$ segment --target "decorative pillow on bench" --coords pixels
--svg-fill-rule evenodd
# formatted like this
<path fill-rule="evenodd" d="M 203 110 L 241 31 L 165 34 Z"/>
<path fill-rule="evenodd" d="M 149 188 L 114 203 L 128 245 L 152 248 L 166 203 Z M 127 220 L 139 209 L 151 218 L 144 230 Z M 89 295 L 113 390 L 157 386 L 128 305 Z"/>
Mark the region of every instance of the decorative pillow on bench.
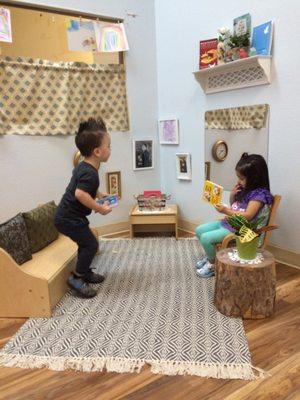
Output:
<path fill-rule="evenodd" d="M 32 256 L 28 237 L 27 233 L 26 226 L 24 219 L 21 213 L 0 225 L 0 245 L 6 252 L 10 254 L 13 259 L 20 265 L 29 260 L 32 259 Z"/>
<path fill-rule="evenodd" d="M 55 212 L 57 207 L 53 201 L 51 201 L 30 211 L 23 213 L 23 216 L 25 220 L 31 251 L 33 253 L 39 251 L 58 238 L 58 232 L 54 224 L 54 220 Z"/>

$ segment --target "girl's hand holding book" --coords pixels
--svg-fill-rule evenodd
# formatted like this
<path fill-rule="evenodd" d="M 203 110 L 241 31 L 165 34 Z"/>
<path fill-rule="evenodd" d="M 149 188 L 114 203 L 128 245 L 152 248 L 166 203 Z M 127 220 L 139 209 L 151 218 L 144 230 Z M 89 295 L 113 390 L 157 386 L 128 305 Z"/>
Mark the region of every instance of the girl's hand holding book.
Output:
<path fill-rule="evenodd" d="M 214 206 L 215 208 L 219 213 L 226 214 L 226 212 L 228 209 L 228 207 L 223 204 L 217 204 Z"/>

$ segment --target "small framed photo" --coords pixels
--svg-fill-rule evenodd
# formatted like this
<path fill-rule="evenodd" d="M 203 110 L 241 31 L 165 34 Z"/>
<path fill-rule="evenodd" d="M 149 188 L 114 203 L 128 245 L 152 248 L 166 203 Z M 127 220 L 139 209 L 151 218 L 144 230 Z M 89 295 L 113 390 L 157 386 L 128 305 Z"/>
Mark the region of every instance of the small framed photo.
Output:
<path fill-rule="evenodd" d="M 159 129 L 159 140 L 160 144 L 165 144 L 178 145 L 179 143 L 179 138 L 178 119 L 164 119 L 158 121 Z"/>
<path fill-rule="evenodd" d="M 177 176 L 178 179 L 185 180 L 191 180 L 191 157 L 190 153 L 177 153 L 176 156 Z"/>
<path fill-rule="evenodd" d="M 210 171 L 211 163 L 209 162 L 205 162 L 205 180 L 210 180 Z"/>
<path fill-rule="evenodd" d="M 153 140 L 133 140 L 133 169 L 136 170 L 140 170 L 153 169 L 154 167 L 154 157 Z"/>
<path fill-rule="evenodd" d="M 113 195 L 117 195 L 120 200 L 121 196 L 121 172 L 119 171 L 115 171 L 113 172 L 107 172 L 106 175 L 106 181 L 107 193 Z"/>

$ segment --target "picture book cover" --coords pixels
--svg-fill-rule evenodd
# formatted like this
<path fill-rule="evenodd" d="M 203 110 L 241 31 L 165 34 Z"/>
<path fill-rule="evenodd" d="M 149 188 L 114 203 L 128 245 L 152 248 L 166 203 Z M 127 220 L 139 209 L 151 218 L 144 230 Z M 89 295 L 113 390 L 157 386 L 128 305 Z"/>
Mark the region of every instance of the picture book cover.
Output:
<path fill-rule="evenodd" d="M 110 196 L 107 196 L 97 200 L 97 203 L 101 205 L 105 204 L 103 203 L 108 203 L 108 204 L 110 208 L 117 207 L 119 203 L 118 202 L 118 196 L 114 195 Z"/>
<path fill-rule="evenodd" d="M 271 50 L 273 33 L 273 21 L 269 21 L 265 23 L 260 25 L 253 28 L 252 45 L 255 48 L 258 55 L 269 55 L 271 54 Z"/>
<path fill-rule="evenodd" d="M 214 38 L 215 39 L 204 40 L 200 41 L 200 46 L 199 65 L 199 69 L 202 69 L 210 67 L 217 65 L 217 51 L 218 39 Z"/>
<path fill-rule="evenodd" d="M 222 199 L 223 189 L 223 187 L 214 183 L 214 182 L 207 180 L 204 183 L 203 194 L 202 198 L 206 201 L 213 205 L 220 204 Z"/>
<path fill-rule="evenodd" d="M 233 27 L 234 33 L 237 37 L 238 36 L 244 35 L 248 33 L 250 38 L 251 30 L 251 15 L 248 13 L 234 19 L 233 22 Z"/>
<path fill-rule="evenodd" d="M 0 9 L 0 41 L 4 42 L 8 42 L 11 43 L 12 41 L 12 35 L 11 24 L 10 11 L 9 9 L 1 8 Z"/>

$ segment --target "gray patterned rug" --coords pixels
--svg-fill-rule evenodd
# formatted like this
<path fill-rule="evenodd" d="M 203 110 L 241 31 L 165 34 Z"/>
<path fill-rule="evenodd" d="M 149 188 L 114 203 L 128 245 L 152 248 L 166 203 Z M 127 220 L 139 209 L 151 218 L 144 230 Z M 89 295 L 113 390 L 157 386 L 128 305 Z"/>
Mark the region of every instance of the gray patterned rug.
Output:
<path fill-rule="evenodd" d="M 72 369 L 90 372 L 103 370 L 121 372 L 139 372 L 145 364 L 150 364 L 152 372 L 170 375 L 185 374 L 228 379 L 255 379 L 255 373 L 251 360 L 242 320 L 225 317 L 216 310 L 213 304 L 214 278 L 202 279 L 196 276 L 194 265 L 201 251 L 199 243 L 196 239 L 149 238 L 145 239 L 129 239 L 107 240 L 100 242 L 100 255 L 95 258 L 93 266 L 101 273 L 106 275 L 106 281 L 99 286 L 99 292 L 95 298 L 87 300 L 75 298 L 69 292 L 55 309 L 52 318 L 29 319 L 0 352 L 0 365 L 27 368 L 47 368 L 58 371 Z"/>

